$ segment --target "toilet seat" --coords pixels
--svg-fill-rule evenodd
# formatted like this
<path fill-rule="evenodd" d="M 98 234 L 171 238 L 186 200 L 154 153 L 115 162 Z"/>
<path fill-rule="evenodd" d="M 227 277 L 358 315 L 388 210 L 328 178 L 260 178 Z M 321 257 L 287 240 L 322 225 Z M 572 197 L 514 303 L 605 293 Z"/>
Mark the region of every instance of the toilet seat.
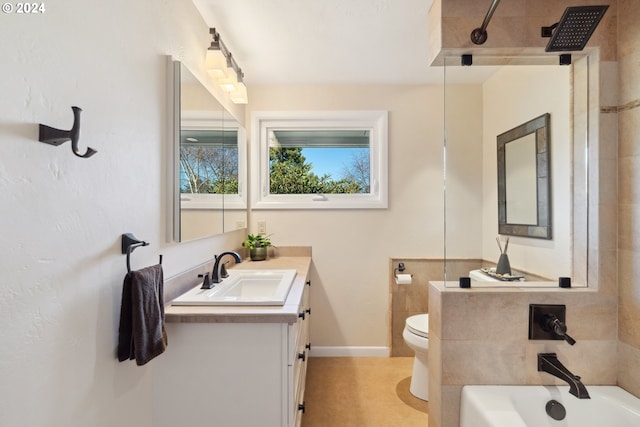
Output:
<path fill-rule="evenodd" d="M 410 332 L 421 337 L 428 338 L 428 332 L 429 314 L 419 314 L 407 318 L 405 326 Z"/>

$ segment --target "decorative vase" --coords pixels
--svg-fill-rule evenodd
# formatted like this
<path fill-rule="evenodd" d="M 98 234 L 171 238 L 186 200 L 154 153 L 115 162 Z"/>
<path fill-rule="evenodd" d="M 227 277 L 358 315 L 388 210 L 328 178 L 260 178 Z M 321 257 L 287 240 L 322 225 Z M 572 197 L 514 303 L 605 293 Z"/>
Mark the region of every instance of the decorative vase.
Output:
<path fill-rule="evenodd" d="M 496 274 L 500 274 L 502 275 L 506 274 L 511 275 L 511 269 L 509 259 L 506 253 L 502 253 L 499 258 L 498 263 L 496 269 Z"/>
<path fill-rule="evenodd" d="M 268 249 L 267 247 L 258 247 L 250 249 L 250 259 L 253 261 L 260 261 L 265 260 L 267 259 L 268 251 L 267 253 Z"/>

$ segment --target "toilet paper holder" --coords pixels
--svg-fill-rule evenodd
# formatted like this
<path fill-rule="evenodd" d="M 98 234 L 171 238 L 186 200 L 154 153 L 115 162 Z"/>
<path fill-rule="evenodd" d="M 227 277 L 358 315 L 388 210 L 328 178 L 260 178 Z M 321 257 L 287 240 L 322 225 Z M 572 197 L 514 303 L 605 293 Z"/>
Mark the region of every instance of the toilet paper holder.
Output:
<path fill-rule="evenodd" d="M 398 263 L 398 266 L 393 269 L 393 273 L 394 279 L 397 284 L 404 284 L 406 283 L 401 280 L 400 280 L 398 276 L 398 272 L 402 273 L 406 270 L 405 266 L 403 262 Z M 414 274 L 409 274 L 409 275 L 412 280 L 413 275 Z"/>

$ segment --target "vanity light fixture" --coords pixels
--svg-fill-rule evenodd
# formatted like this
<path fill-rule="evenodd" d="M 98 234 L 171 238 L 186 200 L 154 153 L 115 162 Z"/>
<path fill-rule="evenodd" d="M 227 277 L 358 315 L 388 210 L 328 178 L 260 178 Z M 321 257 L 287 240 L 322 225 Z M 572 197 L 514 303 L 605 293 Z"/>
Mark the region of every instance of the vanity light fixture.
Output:
<path fill-rule="evenodd" d="M 218 84 L 222 90 L 229 93 L 231 101 L 238 104 L 246 104 L 248 100 L 246 87 L 243 81 L 244 74 L 236 62 L 231 53 L 223 42 L 219 34 L 214 27 L 209 29 L 213 39 L 207 51 L 206 62 L 206 67 L 209 73 L 217 79 Z"/>

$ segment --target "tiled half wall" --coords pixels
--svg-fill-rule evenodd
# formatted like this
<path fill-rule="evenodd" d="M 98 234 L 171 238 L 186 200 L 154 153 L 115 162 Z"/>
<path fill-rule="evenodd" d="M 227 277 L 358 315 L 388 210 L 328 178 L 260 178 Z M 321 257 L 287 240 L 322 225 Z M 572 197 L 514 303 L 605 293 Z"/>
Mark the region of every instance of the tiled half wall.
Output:
<path fill-rule="evenodd" d="M 389 268 L 389 280 L 391 325 L 390 329 L 391 357 L 398 357 L 414 356 L 414 352 L 406 344 L 402 335 L 407 317 L 417 314 L 427 313 L 429 304 L 428 285 L 430 281 L 439 281 L 444 280 L 444 258 L 391 258 Z M 486 265 L 479 259 L 457 259 L 447 261 L 448 275 L 452 277 L 468 276 L 468 272 Z M 402 262 L 405 266 L 404 274 L 412 274 L 412 284 L 397 285 L 394 279 L 394 269 Z"/>
<path fill-rule="evenodd" d="M 390 329 L 391 357 L 402 357 L 413 356 L 414 352 L 406 344 L 402 336 L 406 320 L 409 316 L 428 312 L 429 298 L 428 285 L 430 281 L 444 281 L 445 260 L 441 258 L 391 258 L 389 268 L 390 316 Z M 479 259 L 471 258 L 467 259 L 450 259 L 446 260 L 447 280 L 456 280 L 460 277 L 467 277 L 470 271 L 485 267 L 495 267 L 495 262 Z M 398 285 L 394 279 L 394 270 L 400 262 L 405 264 L 404 274 L 412 274 L 412 283 Z M 516 273 L 525 275 L 532 280 L 548 280 L 526 272 L 516 271 Z"/>

